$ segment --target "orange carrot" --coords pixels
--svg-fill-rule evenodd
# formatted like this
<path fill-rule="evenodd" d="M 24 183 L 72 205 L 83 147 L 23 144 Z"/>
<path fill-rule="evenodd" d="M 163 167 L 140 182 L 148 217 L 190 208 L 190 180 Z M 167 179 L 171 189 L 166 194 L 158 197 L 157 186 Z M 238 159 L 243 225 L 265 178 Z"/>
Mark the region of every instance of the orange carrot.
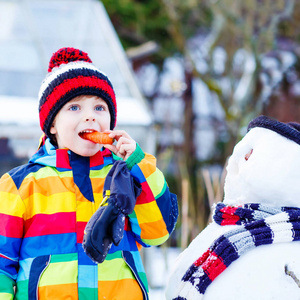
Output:
<path fill-rule="evenodd" d="M 88 133 L 86 132 L 81 135 L 82 137 L 83 138 L 94 142 L 100 144 L 113 144 L 114 140 L 114 139 L 109 137 L 108 135 L 109 133 L 98 132 L 96 131 L 94 132 Z"/>

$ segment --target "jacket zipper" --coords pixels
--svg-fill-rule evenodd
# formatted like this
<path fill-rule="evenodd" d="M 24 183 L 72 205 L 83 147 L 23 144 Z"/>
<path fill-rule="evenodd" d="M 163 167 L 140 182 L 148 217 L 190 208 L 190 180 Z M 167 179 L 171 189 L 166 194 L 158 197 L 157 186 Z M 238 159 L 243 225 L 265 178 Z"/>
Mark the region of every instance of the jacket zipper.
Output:
<path fill-rule="evenodd" d="M 51 255 L 49 255 L 49 257 L 48 261 L 47 261 L 45 266 L 40 273 L 39 276 L 36 288 L 36 299 L 38 300 L 38 287 L 40 280 L 40 279 L 44 272 L 47 268 L 49 265 L 51 259 Z"/>
<path fill-rule="evenodd" d="M 126 264 L 130 269 L 134 275 L 140 287 L 141 288 L 146 300 L 148 299 L 148 295 L 146 291 L 145 291 L 143 286 L 140 281 L 138 276 L 136 274 L 133 269 L 126 260 L 123 254 L 123 250 L 122 252 L 122 257 Z"/>

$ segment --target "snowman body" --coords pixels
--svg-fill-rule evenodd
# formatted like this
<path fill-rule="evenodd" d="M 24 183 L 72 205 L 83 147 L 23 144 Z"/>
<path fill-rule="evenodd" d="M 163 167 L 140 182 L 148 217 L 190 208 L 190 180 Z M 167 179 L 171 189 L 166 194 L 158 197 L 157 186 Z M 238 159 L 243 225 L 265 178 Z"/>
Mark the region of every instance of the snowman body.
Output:
<path fill-rule="evenodd" d="M 237 299 L 250 300 L 282 300 L 287 299 L 300 300 L 300 289 L 291 275 L 287 275 L 286 272 L 293 273 L 299 280 L 300 276 L 300 260 L 299 256 L 300 246 L 300 242 L 265 245 L 255 248 L 246 253 L 233 263 L 221 274 L 217 277 L 207 289 L 203 297 L 198 299 L 209 300 L 215 300 L 219 299 L 226 300 L 233 300 Z M 166 299 L 174 299 L 177 295 L 177 289 L 183 276 L 189 267 L 201 254 L 205 252 L 214 240 L 227 231 L 232 229 L 236 225 L 222 226 L 212 223 L 206 227 L 178 257 L 168 284 L 166 292 Z"/>
<path fill-rule="evenodd" d="M 238 206 L 250 203 L 256 203 L 276 207 L 300 207 L 300 144 L 268 128 L 254 127 L 246 135 L 236 146 L 228 163 L 224 189 L 225 195 L 223 203 L 232 206 Z M 209 285 L 204 294 L 198 298 L 206 300 L 227 299 L 260 299 L 265 300 L 300 299 L 300 275 L 300 241 L 294 241 L 265 245 L 261 245 L 246 252 L 230 265 Z M 182 278 L 188 269 L 212 244 L 218 238 L 240 225 L 230 225 L 222 226 L 213 222 L 206 227 L 178 257 L 171 272 L 166 291 L 166 299 L 173 299 L 178 298 L 178 288 L 182 282 Z M 193 297 L 185 299 L 196 299 L 194 294 Z"/>

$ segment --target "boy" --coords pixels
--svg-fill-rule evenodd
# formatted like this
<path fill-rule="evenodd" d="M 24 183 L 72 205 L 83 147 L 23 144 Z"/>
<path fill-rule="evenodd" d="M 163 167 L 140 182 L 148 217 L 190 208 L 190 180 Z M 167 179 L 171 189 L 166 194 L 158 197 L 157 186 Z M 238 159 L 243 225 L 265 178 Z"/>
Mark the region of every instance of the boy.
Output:
<path fill-rule="evenodd" d="M 114 91 L 109 79 L 93 65 L 87 54 L 79 50 L 71 48 L 62 48 L 52 55 L 49 66 L 48 73 L 40 88 L 39 99 L 40 124 L 45 136 L 37 153 L 32 157 L 27 165 L 18 167 L 3 175 L 0 181 L 0 299 L 7 299 L 119 299 L 148 299 L 148 287 L 139 251 L 142 246 L 159 245 L 167 239 L 174 228 L 178 214 L 176 196 L 170 193 L 162 173 L 156 167 L 155 157 L 144 153 L 138 145 L 125 131 L 113 130 L 116 124 L 117 109 Z M 142 191 L 136 200 L 134 211 L 126 217 L 124 235 L 118 246 L 112 245 L 103 263 L 99 264 L 93 262 L 84 251 L 82 245 L 85 226 L 101 204 L 105 178 L 115 160 L 124 159 L 131 174 L 141 185 Z M 116 141 L 116 145 L 105 145 L 106 148 L 82 138 L 82 132 L 107 131 Z"/>

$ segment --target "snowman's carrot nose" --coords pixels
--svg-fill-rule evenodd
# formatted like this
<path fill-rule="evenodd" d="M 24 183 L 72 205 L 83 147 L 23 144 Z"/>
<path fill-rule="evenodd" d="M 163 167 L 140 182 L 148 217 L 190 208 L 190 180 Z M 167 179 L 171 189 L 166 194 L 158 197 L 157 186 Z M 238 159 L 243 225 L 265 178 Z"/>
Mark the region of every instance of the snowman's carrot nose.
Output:
<path fill-rule="evenodd" d="M 247 161 L 249 159 L 253 152 L 253 149 L 251 149 L 245 156 L 245 160 Z"/>

